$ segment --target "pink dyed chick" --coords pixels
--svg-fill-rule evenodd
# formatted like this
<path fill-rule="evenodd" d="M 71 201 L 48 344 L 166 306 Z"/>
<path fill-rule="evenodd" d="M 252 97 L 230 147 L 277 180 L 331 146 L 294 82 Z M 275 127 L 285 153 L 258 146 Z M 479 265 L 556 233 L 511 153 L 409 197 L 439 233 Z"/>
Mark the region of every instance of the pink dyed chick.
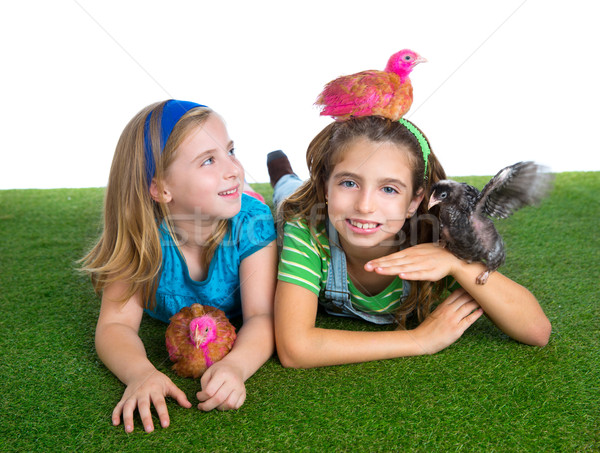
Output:
<path fill-rule="evenodd" d="M 166 344 L 170 359 L 175 363 L 172 368 L 179 376 L 198 378 L 214 363 L 222 359 L 231 349 L 236 338 L 235 329 L 222 311 L 216 308 L 199 304 L 193 304 L 192 306 L 183 308 L 172 317 L 166 332 Z"/>
<path fill-rule="evenodd" d="M 320 115 L 334 117 L 336 121 L 343 121 L 353 117 L 372 116 L 382 116 L 396 121 L 409 111 L 413 100 L 412 85 L 408 75 L 416 65 L 427 60 L 411 50 L 406 49 L 398 52 L 391 56 L 384 71 L 370 70 L 340 77 L 328 83 L 318 98 L 315 104 L 322 106 Z"/>

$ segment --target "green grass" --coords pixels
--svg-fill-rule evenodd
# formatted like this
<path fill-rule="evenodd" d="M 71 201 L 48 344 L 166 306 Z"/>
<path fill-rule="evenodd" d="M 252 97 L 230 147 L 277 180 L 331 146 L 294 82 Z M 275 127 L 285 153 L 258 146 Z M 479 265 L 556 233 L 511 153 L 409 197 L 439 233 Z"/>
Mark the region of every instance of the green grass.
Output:
<path fill-rule="evenodd" d="M 97 358 L 92 340 L 100 303 L 87 279 L 74 271 L 75 263 L 99 234 L 103 189 L 0 191 L 0 414 L 0 451 L 254 451 L 258 450 L 359 451 L 599 451 L 600 443 L 599 235 L 598 230 L 600 172 L 558 174 L 552 196 L 539 207 L 522 210 L 509 220 L 497 222 L 508 248 L 507 264 L 501 271 L 530 289 L 537 296 L 554 326 L 550 342 L 544 349 L 514 343 L 483 317 L 451 347 L 435 355 L 308 370 L 284 369 L 274 356 L 247 383 L 247 401 L 239 411 L 203 413 L 194 408 L 187 410 L 170 401 L 171 427 L 145 434 L 138 418 L 132 435 L 110 425 L 110 415 L 124 388 Z M 140 332 L 151 360 L 193 399 L 199 383 L 178 377 L 171 372 L 164 344 L 165 326 L 146 317 Z M 320 326 L 348 329 L 376 329 L 365 323 L 319 316 Z M 467 178 L 480 187 L 488 178 Z M 268 186 L 255 185 L 269 200 Z"/>

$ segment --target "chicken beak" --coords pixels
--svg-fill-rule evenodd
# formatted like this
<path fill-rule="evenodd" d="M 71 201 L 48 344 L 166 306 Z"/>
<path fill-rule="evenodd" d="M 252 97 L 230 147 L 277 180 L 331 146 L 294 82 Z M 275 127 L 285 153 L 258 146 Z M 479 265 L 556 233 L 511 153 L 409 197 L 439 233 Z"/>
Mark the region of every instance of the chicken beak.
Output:
<path fill-rule="evenodd" d="M 424 63 L 428 61 L 426 58 L 419 56 L 415 60 L 414 65 L 416 65 L 420 63 Z"/>
<path fill-rule="evenodd" d="M 201 340 L 198 326 L 196 326 L 192 333 L 192 339 L 196 348 L 199 348 L 200 346 Z"/>
<path fill-rule="evenodd" d="M 433 206 L 437 205 L 440 201 L 440 200 L 434 197 L 431 197 L 428 204 L 428 210 L 430 210 Z"/>

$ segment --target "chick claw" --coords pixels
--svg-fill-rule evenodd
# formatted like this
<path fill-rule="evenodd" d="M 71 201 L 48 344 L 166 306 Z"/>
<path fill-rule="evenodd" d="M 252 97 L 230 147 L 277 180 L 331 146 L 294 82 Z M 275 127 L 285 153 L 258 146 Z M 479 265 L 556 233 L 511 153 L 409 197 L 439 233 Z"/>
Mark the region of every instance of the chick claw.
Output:
<path fill-rule="evenodd" d="M 476 280 L 476 283 L 480 285 L 484 285 L 487 281 L 491 272 L 492 271 L 487 270 L 479 274 L 479 275 Z"/>

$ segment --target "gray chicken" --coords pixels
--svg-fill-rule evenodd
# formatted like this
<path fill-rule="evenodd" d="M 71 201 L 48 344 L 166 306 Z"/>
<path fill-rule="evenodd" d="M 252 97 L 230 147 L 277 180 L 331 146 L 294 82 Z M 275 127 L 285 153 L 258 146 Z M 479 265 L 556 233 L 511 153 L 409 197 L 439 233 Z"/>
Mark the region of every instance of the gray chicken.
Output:
<path fill-rule="evenodd" d="M 455 256 L 468 262 L 482 262 L 487 268 L 476 279 L 477 284 L 485 284 L 491 272 L 496 270 L 505 262 L 505 253 L 504 244 L 490 217 L 501 219 L 509 217 L 512 213 L 525 206 L 538 204 L 550 191 L 553 176 L 545 171 L 545 168 L 533 162 L 520 162 L 503 169 L 487 183 L 481 191 L 467 184 L 449 180 L 442 180 L 432 186 L 428 208 L 439 204 L 440 240 Z"/>

